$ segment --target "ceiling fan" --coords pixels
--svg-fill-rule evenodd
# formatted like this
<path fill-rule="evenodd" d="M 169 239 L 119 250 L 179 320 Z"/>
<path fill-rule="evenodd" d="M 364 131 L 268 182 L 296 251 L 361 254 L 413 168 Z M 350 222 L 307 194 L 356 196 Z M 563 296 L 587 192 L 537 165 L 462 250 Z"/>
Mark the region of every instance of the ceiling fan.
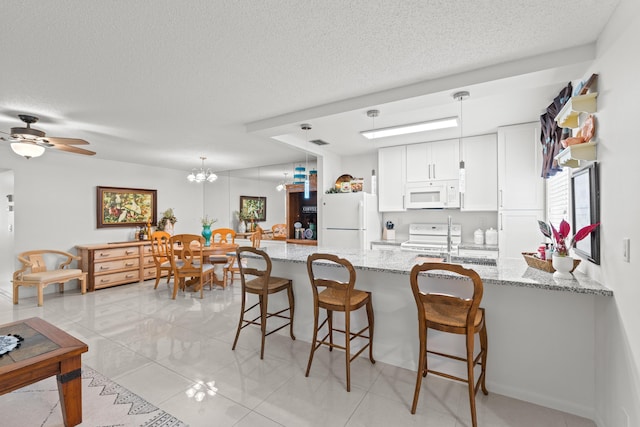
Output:
<path fill-rule="evenodd" d="M 36 123 L 39 119 L 38 117 L 25 114 L 21 114 L 17 116 L 26 124 L 26 127 L 12 127 L 10 133 L 0 132 L 10 136 L 6 137 L 0 136 L 0 140 L 11 142 L 11 148 L 15 153 L 23 156 L 28 159 L 42 155 L 46 148 L 54 148 L 59 150 L 78 154 L 89 155 L 95 155 L 95 152 L 76 147 L 76 145 L 89 145 L 89 142 L 82 139 L 53 137 L 46 137 L 45 132 L 31 127 L 31 124 Z"/>

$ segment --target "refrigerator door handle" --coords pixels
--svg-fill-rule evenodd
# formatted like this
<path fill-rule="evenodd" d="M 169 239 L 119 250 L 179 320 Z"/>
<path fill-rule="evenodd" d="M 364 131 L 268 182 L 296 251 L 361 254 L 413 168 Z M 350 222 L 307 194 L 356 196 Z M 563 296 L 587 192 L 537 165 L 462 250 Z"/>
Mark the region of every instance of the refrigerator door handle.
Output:
<path fill-rule="evenodd" d="M 364 202 L 359 200 L 358 205 L 359 214 L 360 222 L 360 229 L 364 229 L 366 224 L 366 216 L 365 218 L 366 213 L 364 207 Z"/>

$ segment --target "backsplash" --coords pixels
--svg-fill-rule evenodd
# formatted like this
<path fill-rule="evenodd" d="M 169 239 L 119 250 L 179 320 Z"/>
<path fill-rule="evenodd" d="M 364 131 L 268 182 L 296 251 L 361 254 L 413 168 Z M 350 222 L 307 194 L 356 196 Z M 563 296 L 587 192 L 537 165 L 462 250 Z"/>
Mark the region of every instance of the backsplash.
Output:
<path fill-rule="evenodd" d="M 382 222 L 391 221 L 395 224 L 396 236 L 396 240 L 407 240 L 409 232 L 409 224 L 414 223 L 447 223 L 448 216 L 451 215 L 453 223 L 459 223 L 462 227 L 462 242 L 467 243 L 473 243 L 474 237 L 474 231 L 479 228 L 484 231 L 491 227 L 497 230 L 498 216 L 497 212 L 461 212 L 460 210 L 430 209 L 412 210 L 404 212 L 394 212 L 384 213 Z"/>

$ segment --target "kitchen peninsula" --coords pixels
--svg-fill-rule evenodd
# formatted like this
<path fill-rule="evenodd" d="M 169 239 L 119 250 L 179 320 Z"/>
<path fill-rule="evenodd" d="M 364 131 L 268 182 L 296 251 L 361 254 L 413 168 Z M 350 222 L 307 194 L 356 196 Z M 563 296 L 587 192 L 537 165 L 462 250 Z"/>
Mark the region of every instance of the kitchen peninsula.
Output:
<path fill-rule="evenodd" d="M 575 273 L 575 280 L 555 281 L 550 273 L 528 267 L 524 260 L 498 260 L 498 266 L 468 264 L 464 265 L 477 271 L 484 283 L 484 297 L 481 305 L 486 309 L 489 340 L 487 378 L 489 391 L 586 416 L 592 413 L 594 405 L 595 323 L 595 299 L 613 296 L 612 291 L 580 273 Z M 307 247 L 295 245 L 274 245 L 265 247 L 273 262 L 272 274 L 293 279 L 296 304 L 294 332 L 298 338 L 310 342 L 313 325 L 311 289 L 306 268 L 306 257 L 313 252 L 333 253 L 352 262 L 357 272 L 356 288 L 372 292 L 375 320 L 374 343 L 374 357 L 379 361 L 413 370 L 417 369 L 418 333 L 416 308 L 409 282 L 409 273 L 416 260 L 416 252 L 358 250 Z M 462 350 L 462 342 L 449 341 L 442 335 L 430 335 L 431 343 Z M 358 317 L 356 312 L 356 328 L 365 321 L 365 316 Z M 463 375 L 464 366 L 456 366 L 456 374 Z M 273 303 L 286 304 L 274 297 Z M 437 366 L 442 360 L 429 361 Z M 327 267 L 327 274 L 331 274 L 331 268 Z"/>

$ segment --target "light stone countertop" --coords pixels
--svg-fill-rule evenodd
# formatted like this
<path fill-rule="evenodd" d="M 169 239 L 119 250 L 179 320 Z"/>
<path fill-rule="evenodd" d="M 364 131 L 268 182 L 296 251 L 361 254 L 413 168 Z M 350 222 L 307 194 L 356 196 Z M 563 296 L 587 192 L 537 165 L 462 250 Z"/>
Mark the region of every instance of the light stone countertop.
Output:
<path fill-rule="evenodd" d="M 494 266 L 474 264 L 462 264 L 467 268 L 475 270 L 480 276 L 485 284 L 490 284 L 525 287 L 568 292 L 606 296 L 613 296 L 613 291 L 607 288 L 598 282 L 581 273 L 575 272 L 573 280 L 559 279 L 554 279 L 551 273 L 529 267 L 524 260 L 514 259 L 510 260 L 498 260 L 498 265 Z M 355 269 L 409 275 L 412 268 L 416 263 L 415 259 L 417 254 L 413 252 L 382 250 L 338 249 L 336 248 L 288 244 L 286 245 L 266 245 L 262 248 L 267 252 L 272 260 L 277 261 L 296 263 L 305 263 L 309 255 L 316 252 L 331 253 L 349 260 L 353 265 Z"/>

